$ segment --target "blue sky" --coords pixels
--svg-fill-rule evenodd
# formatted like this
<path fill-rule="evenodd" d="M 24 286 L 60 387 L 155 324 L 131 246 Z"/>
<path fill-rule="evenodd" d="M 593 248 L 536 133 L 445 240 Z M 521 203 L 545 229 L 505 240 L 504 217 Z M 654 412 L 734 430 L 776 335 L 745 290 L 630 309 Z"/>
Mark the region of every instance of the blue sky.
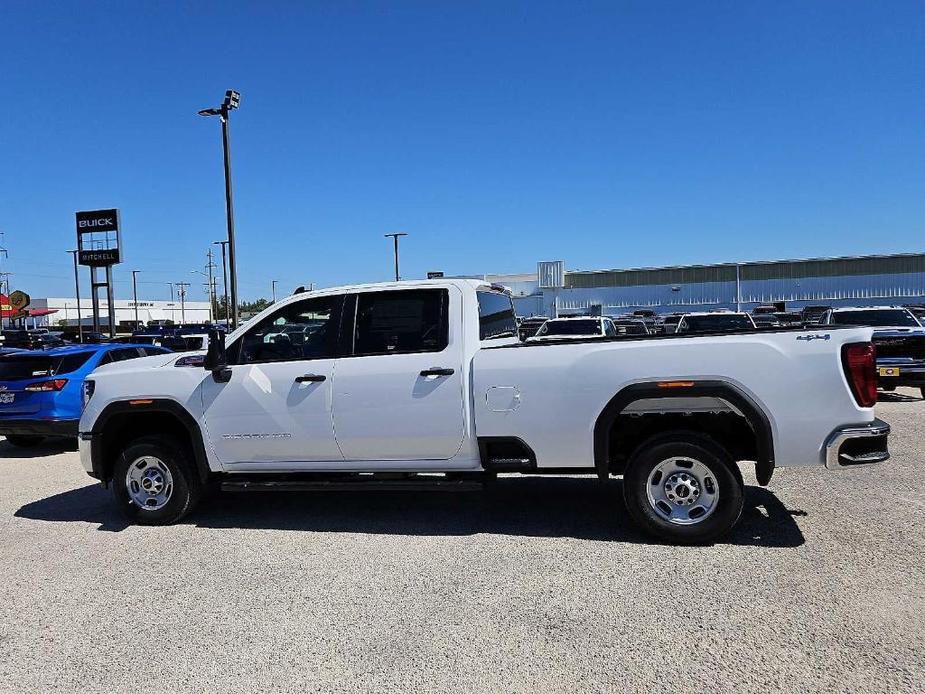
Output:
<path fill-rule="evenodd" d="M 196 115 L 198 109 L 217 104 L 229 86 L 243 93 L 232 127 L 241 296 L 267 296 L 272 278 L 285 290 L 309 281 L 324 285 L 389 279 L 392 265 L 387 231 L 408 232 L 402 247 L 402 275 L 532 271 L 537 260 L 562 259 L 573 269 L 923 250 L 925 207 L 925 4 L 918 2 L 489 2 L 175 3 L 5 2 L 0 10 L 0 218 L 14 284 L 36 296 L 72 295 L 73 212 L 115 206 L 122 210 L 126 262 L 116 268 L 117 295 L 130 297 L 130 269 L 140 269 L 141 293 L 156 299 L 169 295 L 166 282 L 195 281 L 209 243 L 225 236 L 219 123 Z"/>

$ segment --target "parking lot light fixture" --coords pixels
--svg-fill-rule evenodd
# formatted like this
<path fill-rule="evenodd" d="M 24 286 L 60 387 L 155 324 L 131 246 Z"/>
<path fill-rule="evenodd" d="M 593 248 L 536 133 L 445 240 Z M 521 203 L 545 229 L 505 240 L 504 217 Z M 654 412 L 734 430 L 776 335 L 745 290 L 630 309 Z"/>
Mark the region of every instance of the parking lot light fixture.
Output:
<path fill-rule="evenodd" d="M 231 175 L 229 116 L 230 111 L 240 108 L 240 93 L 234 90 L 228 89 L 220 107 L 201 109 L 199 115 L 208 117 L 219 116 L 222 126 L 223 153 L 225 186 L 228 254 L 228 259 L 230 278 L 230 317 L 230 326 L 233 330 L 238 324 L 238 301 L 234 220 Z M 226 313 L 228 308 L 226 301 Z"/>
<path fill-rule="evenodd" d="M 391 233 L 383 235 L 387 238 L 393 238 L 394 244 L 394 269 L 395 281 L 400 281 L 399 262 L 399 238 L 409 235 L 406 233 Z"/>

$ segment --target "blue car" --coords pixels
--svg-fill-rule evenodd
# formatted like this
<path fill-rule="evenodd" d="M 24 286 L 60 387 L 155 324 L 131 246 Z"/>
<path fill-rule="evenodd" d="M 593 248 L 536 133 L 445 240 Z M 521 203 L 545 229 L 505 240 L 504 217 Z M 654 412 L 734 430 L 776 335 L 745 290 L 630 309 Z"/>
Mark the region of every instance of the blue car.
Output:
<path fill-rule="evenodd" d="M 35 446 L 45 438 L 76 438 L 82 406 L 82 390 L 85 377 L 96 368 L 105 364 L 159 354 L 164 354 L 170 351 L 161 347 L 149 345 L 110 344 L 87 344 L 26 351 L 0 356 L 0 432 L 13 446 L 26 447 Z"/>

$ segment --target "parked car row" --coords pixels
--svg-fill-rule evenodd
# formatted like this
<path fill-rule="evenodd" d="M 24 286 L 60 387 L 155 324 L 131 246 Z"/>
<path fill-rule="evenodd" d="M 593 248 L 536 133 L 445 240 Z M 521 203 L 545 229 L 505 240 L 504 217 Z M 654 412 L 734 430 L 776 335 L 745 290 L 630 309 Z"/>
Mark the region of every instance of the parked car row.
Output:
<path fill-rule="evenodd" d="M 522 341 L 543 342 L 657 334 L 706 334 L 834 325 L 849 325 L 875 328 L 873 340 L 876 350 L 878 384 L 881 389 L 890 391 L 899 386 L 919 388 L 925 397 L 925 306 L 832 307 L 828 306 L 809 306 L 798 312 L 786 312 L 781 304 L 758 306 L 751 314 L 724 310 L 670 314 L 658 317 L 651 310 L 641 310 L 621 317 L 593 316 L 577 316 L 553 318 L 535 317 L 521 319 L 519 333 Z"/>
<path fill-rule="evenodd" d="M 95 369 L 105 365 L 157 354 L 168 354 L 170 350 L 154 345 L 108 343 L 63 346 L 33 350 L 14 350 L 0 356 L 0 432 L 13 446 L 24 447 L 35 446 L 47 438 L 76 439 L 81 411 L 85 378 Z"/>

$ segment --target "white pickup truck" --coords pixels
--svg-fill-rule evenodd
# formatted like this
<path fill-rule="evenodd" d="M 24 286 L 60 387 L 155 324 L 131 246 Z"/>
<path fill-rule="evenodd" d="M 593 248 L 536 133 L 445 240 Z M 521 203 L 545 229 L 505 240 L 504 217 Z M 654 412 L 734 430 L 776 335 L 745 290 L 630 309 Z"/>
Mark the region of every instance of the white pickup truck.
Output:
<path fill-rule="evenodd" d="M 619 475 L 628 512 L 646 531 L 678 544 L 708 542 L 733 528 L 743 509 L 744 485 L 737 461 L 753 462 L 759 484 L 767 485 L 776 466 L 854 467 L 886 460 L 889 426 L 875 418 L 876 376 L 870 328 L 837 327 L 718 334 L 629 336 L 548 343 L 520 343 L 511 298 L 501 289 L 473 280 L 443 279 L 345 287 L 294 295 L 276 303 L 226 338 L 213 332 L 207 354 L 161 355 L 102 367 L 86 381 L 79 439 L 81 460 L 88 473 L 113 488 L 117 502 L 137 523 L 168 524 L 191 511 L 208 485 L 237 490 L 451 487 L 479 484 L 497 473 Z"/>

